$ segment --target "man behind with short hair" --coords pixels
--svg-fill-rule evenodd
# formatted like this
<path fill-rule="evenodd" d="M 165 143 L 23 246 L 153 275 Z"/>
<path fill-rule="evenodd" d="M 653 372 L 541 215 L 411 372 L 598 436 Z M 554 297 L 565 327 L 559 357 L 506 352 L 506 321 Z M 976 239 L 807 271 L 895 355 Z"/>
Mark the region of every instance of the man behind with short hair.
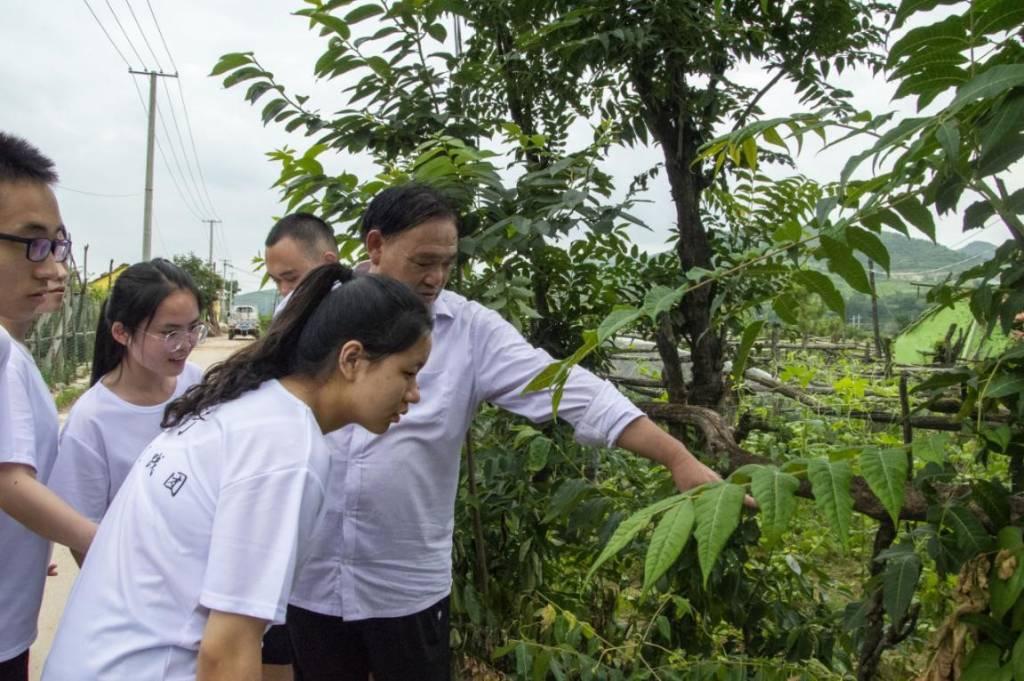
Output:
<path fill-rule="evenodd" d="M 278 306 L 279 310 L 295 288 L 308 272 L 320 265 L 338 262 L 337 245 L 333 231 L 327 223 L 312 214 L 299 212 L 283 217 L 273 227 L 266 238 L 265 264 L 268 275 L 274 283 L 282 299 Z"/>
<path fill-rule="evenodd" d="M 281 296 L 274 315 L 285 306 L 292 292 L 309 272 L 320 265 L 337 262 L 337 247 L 333 231 L 327 223 L 312 214 L 300 212 L 283 217 L 272 227 L 265 242 L 266 249 L 264 257 L 267 272 Z M 286 627 L 282 625 L 275 625 L 270 628 L 264 637 L 263 646 L 263 665 L 262 681 L 289 681 L 292 677 L 291 667 L 292 659 L 291 648 Z"/>

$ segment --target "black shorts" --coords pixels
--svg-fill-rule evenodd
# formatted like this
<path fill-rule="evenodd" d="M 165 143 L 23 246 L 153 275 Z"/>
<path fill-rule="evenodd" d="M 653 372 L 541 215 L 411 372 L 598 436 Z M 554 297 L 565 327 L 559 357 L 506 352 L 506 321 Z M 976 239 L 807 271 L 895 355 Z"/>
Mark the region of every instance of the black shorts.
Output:
<path fill-rule="evenodd" d="M 17 656 L 7 661 L 0 662 L 0 681 L 28 681 L 29 655 L 29 651 L 27 650 Z"/>
<path fill-rule="evenodd" d="M 377 618 L 348 622 L 336 617 L 321 614 L 289 605 L 287 619 L 294 657 L 295 681 L 367 681 L 371 672 L 375 681 L 451 681 L 449 629 L 449 597 L 420 612 L 399 618 Z"/>
<path fill-rule="evenodd" d="M 263 638 L 262 651 L 262 665 L 292 665 L 293 659 L 289 634 L 286 625 L 273 625 L 268 629 Z"/>

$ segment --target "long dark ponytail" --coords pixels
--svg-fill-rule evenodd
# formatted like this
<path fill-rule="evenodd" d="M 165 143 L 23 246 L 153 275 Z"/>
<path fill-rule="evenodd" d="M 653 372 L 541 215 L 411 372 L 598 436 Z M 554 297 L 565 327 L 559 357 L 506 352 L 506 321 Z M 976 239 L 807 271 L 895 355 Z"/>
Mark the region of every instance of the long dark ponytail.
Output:
<path fill-rule="evenodd" d="M 125 355 L 125 346 L 115 340 L 112 335 L 112 325 L 120 321 L 127 330 L 134 331 L 152 318 L 160 304 L 174 291 L 183 290 L 191 292 L 200 306 L 202 300 L 198 289 L 189 274 L 174 264 L 162 258 L 156 258 L 150 261 L 137 263 L 127 268 L 119 275 L 101 309 L 95 339 L 90 386 L 119 366 Z"/>
<path fill-rule="evenodd" d="M 292 375 L 319 376 L 335 364 L 339 348 L 350 340 L 358 340 L 372 359 L 404 351 L 411 347 L 432 329 L 432 320 L 425 304 L 410 288 L 395 280 L 379 275 L 354 276 L 348 267 L 335 263 L 321 266 L 311 271 L 296 288 L 290 300 L 263 337 L 210 369 L 201 383 L 192 386 L 185 394 L 168 405 L 161 425 L 166 428 L 177 426 L 190 417 L 199 416 L 216 405 L 232 400 L 270 380 Z"/>

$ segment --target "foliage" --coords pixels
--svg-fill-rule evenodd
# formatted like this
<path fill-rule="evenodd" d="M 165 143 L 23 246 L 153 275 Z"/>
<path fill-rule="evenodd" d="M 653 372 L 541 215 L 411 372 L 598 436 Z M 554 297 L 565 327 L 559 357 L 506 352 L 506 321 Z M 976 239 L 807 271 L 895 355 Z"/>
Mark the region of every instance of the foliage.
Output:
<path fill-rule="evenodd" d="M 200 308 L 208 313 L 212 302 L 217 299 L 225 285 L 225 280 L 204 261 L 193 253 L 186 255 L 173 255 L 173 262 L 191 276 L 200 293 Z M 239 289 L 238 283 L 232 280 L 233 293 L 237 293 Z"/>

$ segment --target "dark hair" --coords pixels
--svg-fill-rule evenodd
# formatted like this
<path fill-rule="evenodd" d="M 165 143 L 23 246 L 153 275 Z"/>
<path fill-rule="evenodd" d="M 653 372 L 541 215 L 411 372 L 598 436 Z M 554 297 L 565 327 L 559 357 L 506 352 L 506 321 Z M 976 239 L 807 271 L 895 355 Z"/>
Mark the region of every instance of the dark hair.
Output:
<path fill-rule="evenodd" d="M 172 293 L 179 290 L 190 291 L 201 306 L 202 297 L 189 273 L 163 258 L 156 258 L 150 261 L 137 263 L 127 268 L 119 275 L 102 307 L 96 332 L 90 385 L 94 384 L 107 374 L 119 366 L 125 354 L 125 347 L 112 337 L 112 327 L 115 322 L 121 322 L 127 330 L 136 330 L 145 322 L 147 327 L 160 304 Z"/>
<path fill-rule="evenodd" d="M 0 182 L 15 182 L 26 181 L 42 183 L 48 185 L 57 182 L 58 176 L 55 170 L 53 161 L 41 153 L 37 148 L 21 138 L 4 132 L 0 132 Z"/>
<path fill-rule="evenodd" d="M 191 417 L 197 417 L 218 404 L 232 400 L 270 380 L 292 375 L 321 376 L 335 364 L 340 347 L 350 340 L 360 341 L 371 360 L 404 351 L 412 346 L 432 329 L 432 320 L 426 305 L 409 287 L 388 277 L 372 274 L 355 277 L 348 267 L 335 263 L 320 266 L 312 270 L 296 288 L 289 303 L 275 319 L 263 337 L 210 369 L 200 383 L 189 388 L 184 395 L 168 405 L 161 426 L 174 427 Z"/>
<path fill-rule="evenodd" d="M 289 237 L 293 239 L 301 245 L 312 255 L 319 256 L 322 250 L 336 249 L 337 245 L 333 230 L 326 222 L 312 214 L 303 212 L 298 212 L 284 217 L 277 221 L 268 234 L 265 243 L 265 247 L 271 247 L 284 238 Z"/>
<path fill-rule="evenodd" d="M 445 218 L 450 219 L 457 224 L 457 213 L 448 200 L 440 191 L 428 185 L 416 182 L 411 182 L 383 190 L 373 198 L 364 212 L 361 222 L 361 232 L 363 239 L 372 230 L 377 229 L 385 236 L 391 236 L 421 224 L 432 219 Z"/>

